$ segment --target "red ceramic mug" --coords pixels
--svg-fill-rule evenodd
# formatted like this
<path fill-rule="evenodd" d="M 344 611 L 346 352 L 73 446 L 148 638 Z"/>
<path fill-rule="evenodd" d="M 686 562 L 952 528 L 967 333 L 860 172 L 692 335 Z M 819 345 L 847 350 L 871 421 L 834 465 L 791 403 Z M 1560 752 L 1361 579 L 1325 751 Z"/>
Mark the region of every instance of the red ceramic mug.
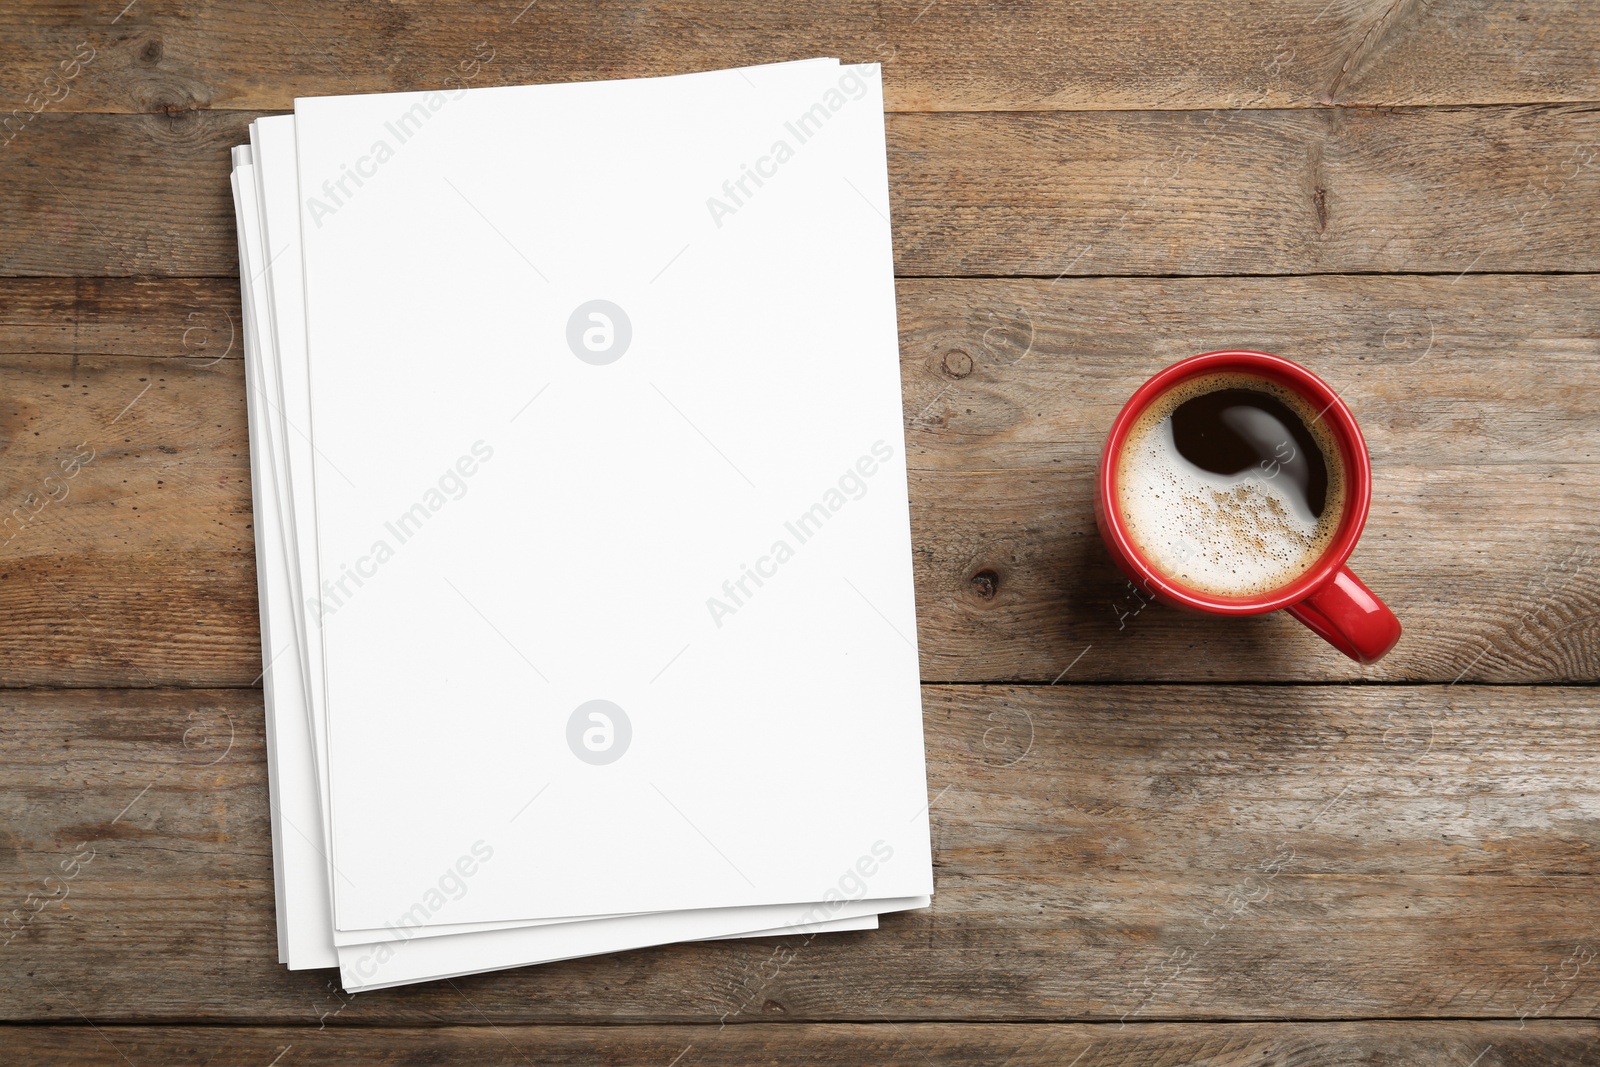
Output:
<path fill-rule="evenodd" d="M 1223 615 L 1251 615 L 1284 609 L 1343 653 L 1362 663 L 1374 663 L 1391 649 L 1402 634 L 1399 620 L 1345 565 L 1365 525 L 1371 494 L 1371 469 L 1364 440 L 1350 410 L 1325 382 L 1294 362 L 1266 353 L 1242 350 L 1210 352 L 1175 363 L 1148 380 L 1128 401 L 1110 429 L 1097 476 L 1096 517 L 1100 533 L 1119 569 L 1158 599 L 1178 608 Z M 1341 450 L 1346 482 L 1342 515 L 1326 549 L 1310 568 L 1286 584 L 1257 596 L 1222 596 L 1186 587 L 1153 566 L 1139 551 L 1118 509 L 1117 475 L 1123 447 L 1136 420 L 1152 403 L 1180 384 L 1198 376 L 1232 372 L 1263 378 L 1300 395 L 1318 412 Z"/>

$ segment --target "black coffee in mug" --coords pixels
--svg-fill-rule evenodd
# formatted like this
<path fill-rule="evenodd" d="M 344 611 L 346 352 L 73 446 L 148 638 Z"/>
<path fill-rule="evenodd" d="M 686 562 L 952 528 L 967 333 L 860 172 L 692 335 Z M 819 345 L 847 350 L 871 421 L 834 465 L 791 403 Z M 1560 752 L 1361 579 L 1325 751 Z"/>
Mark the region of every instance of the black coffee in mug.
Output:
<path fill-rule="evenodd" d="M 1133 541 L 1152 566 L 1183 585 L 1211 595 L 1248 597 L 1264 594 L 1289 584 L 1311 567 L 1328 546 L 1340 524 L 1345 498 L 1344 466 L 1336 438 L 1301 395 L 1268 379 L 1240 373 L 1220 373 L 1183 381 L 1156 400 L 1141 415 L 1128 434 L 1117 471 L 1118 506 Z"/>

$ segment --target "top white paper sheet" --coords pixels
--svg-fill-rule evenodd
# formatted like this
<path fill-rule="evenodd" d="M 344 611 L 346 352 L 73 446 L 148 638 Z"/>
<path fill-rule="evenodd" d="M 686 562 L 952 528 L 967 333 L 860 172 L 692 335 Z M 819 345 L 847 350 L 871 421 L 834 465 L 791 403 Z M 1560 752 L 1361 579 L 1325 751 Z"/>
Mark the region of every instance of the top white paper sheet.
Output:
<path fill-rule="evenodd" d="M 329 739 L 336 927 L 374 929 L 416 914 L 444 923 L 929 894 L 931 885 L 880 88 L 875 67 L 733 73 L 641 81 L 302 100 L 297 109 Z M 469 891 L 454 900 L 436 892 L 442 875 L 467 868 Z"/>
<path fill-rule="evenodd" d="M 251 428 L 269 431 L 252 456 L 281 449 L 283 441 L 304 446 L 309 418 L 301 302 L 299 224 L 293 116 L 261 119 L 251 125 L 251 147 L 239 151 L 254 155 L 254 185 L 260 194 L 259 217 L 247 208 L 241 217 L 241 262 L 254 285 L 270 289 L 271 300 L 255 302 L 257 314 L 270 302 L 278 330 L 266 322 L 258 333 L 267 343 L 256 362 L 285 406 L 279 414 L 253 390 Z M 268 666 L 268 733 L 275 741 L 272 782 L 274 787 L 275 874 L 279 877 L 280 937 L 288 936 L 287 959 L 291 967 L 330 966 L 347 956 L 343 948 L 336 959 L 329 946 L 328 891 L 321 855 L 301 856 L 299 845 L 318 851 L 323 837 L 314 787 L 308 795 L 287 778 L 310 771 L 312 750 L 298 693 L 299 666 L 291 644 L 274 653 Z M 464 939 L 460 951 L 435 961 L 453 973 L 553 959 L 558 954 L 634 947 L 686 933 L 670 924 L 534 918 L 500 923 L 410 925 L 417 917 L 411 915 L 406 926 L 335 932 L 339 945 L 359 945 L 376 940 L 459 934 L 492 927 L 577 921 L 585 928 L 581 940 L 522 935 L 505 945 L 480 938 Z M 788 924 L 786 931 L 804 933 L 876 927 L 872 910 L 927 906 L 928 897 L 831 901 L 818 910 L 813 904 L 771 905 L 693 913 L 704 917 L 696 930 L 753 931 L 722 936 L 758 936 L 752 924 Z M 350 953 L 345 982 L 351 989 L 425 978 L 430 962 L 401 954 L 386 956 L 369 944 Z M 262 598 L 264 635 L 270 603 L 274 618 L 300 620 L 293 604 L 299 594 L 277 600 L 280 579 L 299 588 L 298 570 L 316 571 L 313 538 L 301 565 L 268 551 L 257 562 L 273 595 Z M 297 527 L 302 535 L 312 530 L 308 460 L 297 465 L 307 474 L 305 503 L 283 512 L 285 528 Z M 276 527 L 281 505 L 275 493 L 257 491 L 257 531 Z M 280 493 L 289 482 L 284 455 L 272 455 Z M 806 914 L 855 915 L 796 926 Z M 286 684 L 273 690 L 271 681 L 285 671 Z M 320 922 L 310 912 L 295 918 L 297 907 L 321 913 Z M 276 836 L 282 821 L 296 834 Z M 319 622 L 311 615 L 305 629 L 315 632 Z M 308 521 L 296 523 L 291 516 L 296 509 Z M 447 888 L 458 892 L 466 887 L 457 881 Z M 320 654 L 320 639 L 309 646 Z M 320 697 L 320 683 L 309 690 Z"/>

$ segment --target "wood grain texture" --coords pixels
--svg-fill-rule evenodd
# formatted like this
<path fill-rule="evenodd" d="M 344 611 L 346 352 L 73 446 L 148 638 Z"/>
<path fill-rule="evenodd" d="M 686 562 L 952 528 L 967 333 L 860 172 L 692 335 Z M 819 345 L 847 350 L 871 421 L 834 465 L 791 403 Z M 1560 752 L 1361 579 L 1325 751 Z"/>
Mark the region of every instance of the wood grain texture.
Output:
<path fill-rule="evenodd" d="M 1070 666 L 1072 679 L 1384 679 L 1593 680 L 1600 668 L 1592 650 L 1600 597 L 1595 530 L 1584 517 L 1600 436 L 1588 396 L 1600 375 L 1600 328 L 1591 279 L 1347 278 L 1213 281 L 903 282 L 900 287 L 904 394 L 911 459 L 923 677 L 931 680 L 1054 679 Z M 1196 352 L 1233 347 L 1261 348 L 1307 363 L 1343 394 L 1362 423 L 1376 472 L 1372 513 L 1352 564 L 1395 607 L 1409 631 L 1380 667 L 1363 670 L 1310 642 L 1282 615 L 1219 622 L 1151 607 L 1107 565 L 1092 520 L 1092 477 L 1108 427 L 1134 387 L 1161 367 Z"/>
<path fill-rule="evenodd" d="M 1600 234 L 1600 110 L 1579 106 L 1368 111 L 1239 111 L 1074 115 L 914 115 L 890 122 L 890 168 L 898 273 L 913 275 L 1297 274 L 1327 272 L 1595 271 L 1595 236 Z"/>
<path fill-rule="evenodd" d="M 0 1016 L 68 1021 L 226 1021 L 336 1027 L 419 1023 L 741 1023 L 766 1020 L 1103 1020 L 1496 1017 L 1521 1021 L 1592 1016 L 1600 1007 L 1600 837 L 1600 693 L 1591 688 L 1457 687 L 924 687 L 936 891 L 931 910 L 888 916 L 874 933 L 671 946 L 349 997 L 330 987 L 330 972 L 289 972 L 276 963 L 260 694 L 249 691 L 12 691 L 0 694 L 0 899 L 11 924 L 0 952 Z M 60 880 L 63 859 L 93 851 L 72 878 Z M 57 898 L 32 915 L 28 894 Z"/>
<path fill-rule="evenodd" d="M 897 270 L 901 275 L 1237 275 L 1372 272 L 1600 271 L 1600 111 L 1589 105 L 1537 106 L 1383 111 L 1248 111 L 888 116 L 888 141 Z M 46 112 L 1 150 L 0 275 L 117 275 L 237 276 L 227 148 L 246 140 L 250 113 L 189 111 L 166 115 L 80 115 Z M 716 240 L 710 222 L 685 240 Z"/>
<path fill-rule="evenodd" d="M 227 3 L 153 2 L 68 7 L 45 0 L 23 0 L 0 14 L 0 68 L 6 71 L 7 108 L 23 107 L 30 92 L 67 110 L 156 112 L 197 108 L 286 109 L 297 96 L 441 87 L 484 47 L 494 58 L 473 71 L 474 84 L 511 84 L 648 76 L 826 55 L 885 65 L 887 106 L 902 111 L 1280 107 L 1334 103 L 1368 105 L 1593 100 L 1600 97 L 1600 69 L 1589 46 L 1600 27 L 1591 5 L 1453 0 L 1425 3 L 1384 0 L 1255 0 L 1221 9 L 1200 0 L 1086 5 L 1059 0 L 997 6 L 938 0 L 865 5 L 832 0 L 786 5 L 650 5 L 639 2 L 564 0 L 336 5 L 290 0 Z M 61 89 L 46 80 L 83 43 L 96 51 L 84 72 Z"/>
<path fill-rule="evenodd" d="M 1600 573 L 1596 570 L 1600 435 L 1591 400 L 1600 381 L 1600 285 L 1593 277 L 1327 278 L 1203 280 L 901 281 L 899 299 L 923 678 L 967 682 L 1081 680 L 1593 681 L 1600 673 Z M 0 685 L 250 685 L 261 669 L 235 284 L 229 281 L 87 279 L 14 281 L 6 288 L 0 326 Z M 1093 527 L 1091 477 L 1106 430 L 1125 398 L 1153 371 L 1194 351 L 1243 345 L 1274 351 L 1310 364 L 1344 394 L 1364 426 L 1376 473 L 1373 513 L 1352 564 L 1409 627 L 1399 648 L 1374 669 L 1354 666 L 1283 616 L 1217 621 L 1144 604 L 1106 560 Z M 73 479 L 61 467 L 92 452 Z"/>
<path fill-rule="evenodd" d="M 1140 1024 L 1121 1029 L 1114 1025 L 988 1024 L 763 1024 L 728 1027 L 433 1027 L 409 1029 L 59 1026 L 0 1029 L 0 1045 L 32 1067 L 81 1067 L 92 1064 L 157 1063 L 181 1067 L 263 1067 L 278 1057 L 285 1067 L 328 1063 L 351 1067 L 468 1063 L 499 1067 L 580 1065 L 614 1067 L 712 1067 L 743 1064 L 884 1065 L 888 1067 L 1145 1067 L 1182 1064 L 1188 1067 L 1371 1067 L 1378 1064 L 1447 1064 L 1480 1067 L 1582 1067 L 1600 1062 L 1600 1024 L 1584 1021 L 1543 1021 L 1520 1028 L 1516 1022 L 1406 1022 L 1330 1023 Z"/>

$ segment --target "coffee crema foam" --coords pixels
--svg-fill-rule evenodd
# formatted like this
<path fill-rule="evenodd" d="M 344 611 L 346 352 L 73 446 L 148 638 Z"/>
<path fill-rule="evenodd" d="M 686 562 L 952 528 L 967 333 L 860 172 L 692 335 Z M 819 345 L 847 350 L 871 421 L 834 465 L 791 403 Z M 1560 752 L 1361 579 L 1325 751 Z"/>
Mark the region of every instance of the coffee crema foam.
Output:
<path fill-rule="evenodd" d="M 1142 555 L 1156 569 L 1181 584 L 1209 595 L 1246 597 L 1264 594 L 1288 585 L 1311 568 L 1331 543 L 1344 511 L 1346 481 L 1343 458 L 1336 438 L 1302 395 L 1259 376 L 1223 372 L 1184 381 L 1160 396 L 1142 412 L 1125 438 L 1117 470 L 1117 504 L 1125 528 Z M 1172 415 L 1184 402 L 1224 389 L 1249 389 L 1277 398 L 1299 418 L 1321 452 L 1327 471 L 1327 492 L 1320 516 L 1312 513 L 1301 494 L 1291 491 L 1275 465 L 1261 464 L 1232 475 L 1220 475 L 1201 468 L 1178 452 Z"/>

